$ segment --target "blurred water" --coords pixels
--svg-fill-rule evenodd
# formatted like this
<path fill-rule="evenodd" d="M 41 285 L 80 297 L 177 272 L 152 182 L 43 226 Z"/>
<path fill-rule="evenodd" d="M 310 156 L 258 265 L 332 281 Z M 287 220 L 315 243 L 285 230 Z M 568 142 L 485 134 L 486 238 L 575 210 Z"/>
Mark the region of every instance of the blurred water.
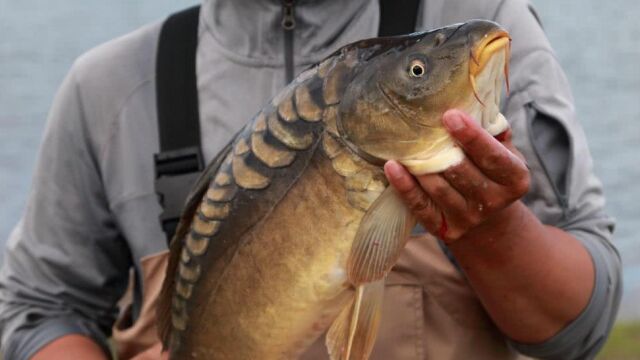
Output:
<path fill-rule="evenodd" d="M 597 173 L 603 181 L 608 197 L 608 208 L 618 221 L 616 239 L 625 263 L 625 293 L 623 315 L 640 318 L 640 308 L 634 302 L 640 301 L 640 244 L 635 238 L 633 229 L 640 224 L 640 187 L 635 186 L 636 179 L 640 179 L 639 153 L 640 143 L 640 26 L 630 14 L 640 14 L 640 2 L 633 0 L 604 1 L 598 0 L 533 0 L 539 11 L 548 34 L 573 86 L 577 109 L 590 142 Z M 0 0 L 0 248 L 19 217 L 24 205 L 47 110 L 57 87 L 74 59 L 89 48 L 148 22 L 158 20 L 173 11 L 194 4 L 196 0 L 149 0 L 127 1 L 68 0 L 63 2 L 36 0 Z"/>
<path fill-rule="evenodd" d="M 132 30 L 148 22 L 160 20 L 173 11 L 195 4 L 196 0 L 161 0 L 129 1 L 67 0 L 60 3 L 42 0 L 0 0 L 0 249 L 19 217 L 26 199 L 37 150 L 47 112 L 55 92 L 74 59 L 91 47 Z"/>
<path fill-rule="evenodd" d="M 640 14 L 640 2 L 633 0 L 621 0 L 614 2 L 595 0 L 533 0 L 543 20 L 543 24 L 573 87 L 577 111 L 585 129 L 594 159 L 596 172 L 604 184 L 608 202 L 608 210 L 617 220 L 615 240 L 623 259 L 625 292 L 621 314 L 622 317 L 640 319 L 640 244 L 634 230 L 640 226 L 640 189 L 637 185 L 640 175 L 640 25 L 631 14 Z"/>

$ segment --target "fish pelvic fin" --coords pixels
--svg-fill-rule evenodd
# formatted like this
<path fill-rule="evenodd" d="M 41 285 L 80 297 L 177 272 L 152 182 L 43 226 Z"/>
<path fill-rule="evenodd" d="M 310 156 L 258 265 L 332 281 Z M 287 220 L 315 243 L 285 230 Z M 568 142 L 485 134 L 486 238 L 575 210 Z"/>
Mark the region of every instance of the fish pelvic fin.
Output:
<path fill-rule="evenodd" d="M 372 282 L 358 285 L 355 296 L 352 302 L 342 310 L 328 331 L 326 339 L 326 344 L 331 360 L 365 360 L 369 358 L 378 332 L 382 308 L 385 278 Z"/>
<path fill-rule="evenodd" d="M 410 233 L 417 221 L 392 187 L 388 186 L 370 207 L 361 222 L 356 234 L 347 263 L 347 272 L 349 280 L 352 284 L 356 285 L 382 279 L 391 269 L 396 262 L 409 237 Z"/>

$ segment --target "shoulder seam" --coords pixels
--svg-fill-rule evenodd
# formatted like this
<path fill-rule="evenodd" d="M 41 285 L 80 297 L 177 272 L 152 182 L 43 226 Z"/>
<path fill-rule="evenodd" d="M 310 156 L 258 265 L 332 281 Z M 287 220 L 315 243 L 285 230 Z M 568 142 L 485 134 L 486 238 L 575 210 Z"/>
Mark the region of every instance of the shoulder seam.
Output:
<path fill-rule="evenodd" d="M 150 192 L 146 191 L 148 192 L 135 192 L 131 194 L 119 197 L 120 198 L 115 199 L 109 203 L 109 207 L 113 212 L 118 207 L 131 201 L 147 197 L 154 197 L 158 195 L 154 192 Z"/>
<path fill-rule="evenodd" d="M 105 158 L 106 154 L 110 148 L 117 133 L 119 125 L 118 119 L 121 117 L 122 113 L 127 105 L 139 90 L 145 86 L 153 81 L 153 78 L 149 78 L 139 82 L 124 98 L 121 103 L 118 107 L 116 113 L 108 120 L 110 121 L 109 128 L 109 133 L 105 142 L 103 148 L 99 149 L 99 164 L 103 163 L 101 160 Z M 109 208 L 114 204 L 108 198 Z"/>
<path fill-rule="evenodd" d="M 496 21 L 498 17 L 499 16 L 502 9 L 506 0 L 501 0 L 498 5 L 494 13 L 494 14 L 491 19 L 492 21 Z"/>

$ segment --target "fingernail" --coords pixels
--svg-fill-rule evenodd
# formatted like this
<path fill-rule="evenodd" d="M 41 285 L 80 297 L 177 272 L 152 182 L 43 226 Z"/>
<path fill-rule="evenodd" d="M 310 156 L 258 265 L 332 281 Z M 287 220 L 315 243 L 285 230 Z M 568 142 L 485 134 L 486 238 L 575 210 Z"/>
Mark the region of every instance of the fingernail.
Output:
<path fill-rule="evenodd" d="M 458 131 L 464 128 L 465 126 L 464 120 L 462 116 L 459 112 L 455 111 L 450 111 L 445 113 L 443 121 L 446 128 L 450 131 Z"/>
<path fill-rule="evenodd" d="M 402 174 L 400 166 L 396 161 L 390 160 L 391 161 L 387 161 L 385 165 L 384 164 L 385 171 L 389 177 L 393 178 L 394 179 L 400 179 L 402 176 Z"/>

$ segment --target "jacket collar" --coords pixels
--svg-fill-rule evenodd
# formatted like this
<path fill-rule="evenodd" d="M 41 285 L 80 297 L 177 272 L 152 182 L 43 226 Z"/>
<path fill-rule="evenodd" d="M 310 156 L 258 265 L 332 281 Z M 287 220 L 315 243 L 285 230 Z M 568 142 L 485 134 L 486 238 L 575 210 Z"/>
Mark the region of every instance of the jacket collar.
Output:
<path fill-rule="evenodd" d="M 281 66 L 284 61 L 284 31 L 281 24 L 283 11 L 281 0 L 204 0 L 201 13 L 201 32 L 207 32 L 212 36 L 219 46 L 236 58 L 248 60 L 274 66 Z M 379 9 L 378 1 L 364 0 L 297 0 L 294 6 L 296 24 L 294 30 L 294 54 L 297 65 L 316 62 L 325 57 L 339 47 L 357 39 L 375 36 L 379 20 Z"/>

